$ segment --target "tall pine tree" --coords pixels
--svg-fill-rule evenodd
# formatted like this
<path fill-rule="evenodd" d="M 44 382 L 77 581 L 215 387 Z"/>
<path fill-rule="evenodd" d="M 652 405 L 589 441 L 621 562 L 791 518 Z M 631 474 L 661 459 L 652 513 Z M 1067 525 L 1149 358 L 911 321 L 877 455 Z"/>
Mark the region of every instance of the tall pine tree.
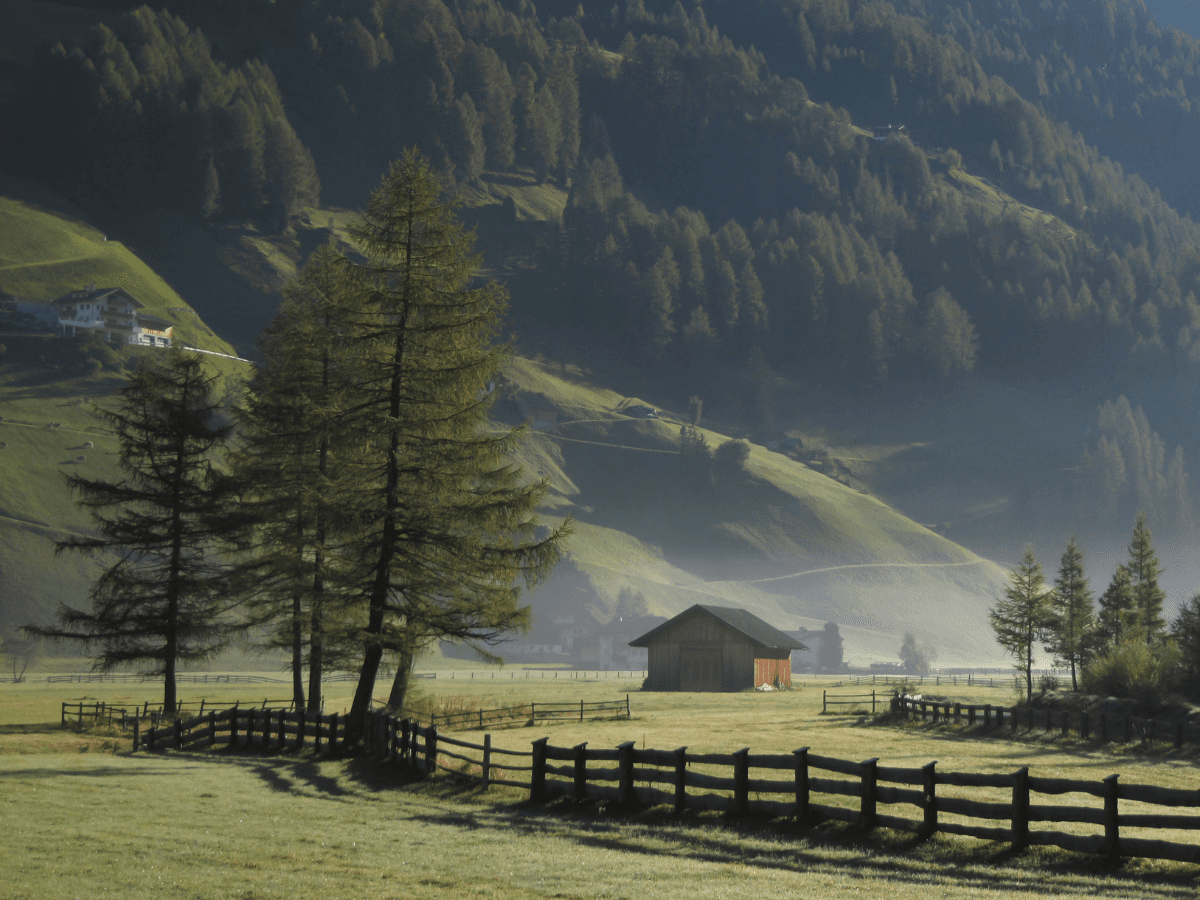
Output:
<path fill-rule="evenodd" d="M 480 262 L 451 205 L 441 200 L 438 180 L 418 152 L 410 150 L 391 166 L 351 233 L 361 258 L 348 261 L 349 288 L 364 300 L 352 347 L 362 369 L 345 423 L 367 442 L 357 502 L 367 528 L 354 544 L 368 577 L 363 586 L 367 607 L 363 661 L 351 712 L 352 728 L 362 728 L 384 651 L 396 651 L 402 656 L 392 701 L 401 704 L 415 645 L 441 636 L 486 643 L 528 623 L 528 610 L 519 606 L 519 578 L 530 584 L 548 573 L 557 560 L 568 527 L 540 530 L 536 510 L 545 486 L 528 482 L 509 459 L 519 434 L 488 423 L 490 397 L 485 387 L 504 362 L 505 349 L 493 342 L 506 306 L 506 294 L 496 282 L 472 286 Z"/>
<path fill-rule="evenodd" d="M 175 709 L 177 665 L 207 659 L 224 647 L 235 626 L 228 615 L 231 604 L 223 590 L 223 567 L 215 551 L 229 487 L 214 467 L 214 456 L 231 430 L 212 421 L 219 405 L 213 398 L 214 376 L 205 373 L 202 358 L 177 346 L 144 358 L 130 377 L 117 411 L 100 411 L 116 433 L 123 476 L 117 483 L 71 475 L 67 481 L 95 522 L 97 536 L 59 541 L 57 551 L 75 550 L 90 554 L 117 555 L 91 591 L 91 611 L 62 606 L 59 627 L 31 629 L 44 636 L 81 642 L 86 649 L 96 646 L 95 665 L 101 672 L 128 665 L 143 665 L 144 674 L 164 677 L 164 709 Z"/>
<path fill-rule="evenodd" d="M 1073 536 L 1062 555 L 1054 593 L 1049 630 L 1049 640 L 1046 647 L 1056 658 L 1056 663 L 1070 666 L 1073 691 L 1078 691 L 1078 674 L 1085 662 L 1091 634 L 1095 624 L 1091 592 L 1083 569 L 1083 553 Z"/>
<path fill-rule="evenodd" d="M 1031 548 L 1027 548 L 1024 558 L 1011 572 L 1009 585 L 988 616 L 1001 646 L 1014 657 L 1025 682 L 1027 702 L 1032 699 L 1032 661 L 1034 644 L 1038 641 L 1050 618 L 1052 593 L 1045 585 L 1043 571 Z"/>
<path fill-rule="evenodd" d="M 1129 549 L 1130 555 L 1129 569 L 1133 602 L 1139 619 L 1140 635 L 1148 647 L 1163 639 L 1166 629 L 1166 622 L 1162 614 L 1165 592 L 1157 585 L 1161 568 L 1152 545 L 1152 535 L 1144 513 L 1138 516 Z"/>

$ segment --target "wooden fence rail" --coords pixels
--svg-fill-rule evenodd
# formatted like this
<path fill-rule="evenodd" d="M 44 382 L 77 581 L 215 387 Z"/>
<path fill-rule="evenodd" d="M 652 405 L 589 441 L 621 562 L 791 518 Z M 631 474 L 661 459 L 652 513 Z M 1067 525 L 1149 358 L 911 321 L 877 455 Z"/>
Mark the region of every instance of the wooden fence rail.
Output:
<path fill-rule="evenodd" d="M 338 714 L 310 716 L 303 712 L 283 708 L 235 707 L 219 711 L 215 710 L 186 719 L 176 718 L 171 724 L 147 729 L 144 735 L 140 734 L 140 720 L 133 719 L 134 731 L 133 748 L 135 752 L 141 748 L 153 752 L 164 749 L 190 750 L 208 748 L 218 743 L 239 748 L 248 747 L 283 750 L 300 750 L 310 741 L 314 749 L 326 752 L 345 749 L 345 717 L 339 718 Z"/>
<path fill-rule="evenodd" d="M 385 761 L 407 765 L 428 776 L 440 769 L 479 780 L 485 788 L 498 783 L 528 790 L 533 802 L 564 796 L 582 800 L 608 800 L 629 807 L 669 804 L 677 811 L 700 809 L 841 820 L 867 830 L 877 827 L 906 830 L 924 838 L 940 832 L 1011 843 L 1017 849 L 1039 844 L 1108 857 L 1142 857 L 1200 864 L 1200 791 L 1120 783 L 1117 774 L 1099 781 L 1033 777 L 1026 766 L 1006 775 L 940 771 L 935 761 L 919 768 L 879 766 L 877 759 L 854 761 L 816 755 L 804 747 L 787 754 L 752 754 L 748 747 L 731 753 L 689 753 L 686 747 L 671 750 L 639 749 L 630 741 L 612 749 L 550 746 L 546 737 L 533 741 L 529 753 L 493 747 L 490 733 L 479 744 L 438 734 L 438 728 L 377 713 L 371 715 L 364 743 L 365 751 Z M 1131 829 L 1189 831 L 1185 842 L 1150 839 L 1121 833 Z M 955 788 L 1000 790 L 1005 801 L 990 801 L 944 793 Z M 1068 793 L 1093 799 L 1093 806 L 1034 802 Z M 1093 833 L 1079 834 L 1035 827 L 1040 823 L 1093 825 Z M 1135 811 L 1121 812 L 1121 802 L 1140 804 Z M 906 807 L 916 808 L 915 816 L 896 815 Z"/>
<path fill-rule="evenodd" d="M 239 701 L 225 702 L 202 699 L 190 701 L 179 701 L 173 710 L 166 711 L 163 705 L 146 702 L 140 705 L 118 706 L 102 702 L 87 703 L 83 702 L 61 702 L 61 722 L 64 726 L 72 722 L 81 727 L 85 724 L 96 725 L 102 724 L 117 725 L 127 729 L 135 719 L 148 720 L 155 725 L 162 721 L 181 716 L 189 710 L 202 715 L 206 709 L 214 710 L 232 708 L 254 708 Z M 292 700 L 279 700 L 263 699 L 261 708 L 283 708 L 291 710 L 293 706 Z"/>
<path fill-rule="evenodd" d="M 532 703 L 502 708 L 458 711 L 431 715 L 432 725 L 453 726 L 482 729 L 489 726 L 508 724 L 535 724 L 540 721 L 575 721 L 630 718 L 629 694 L 624 699 L 615 701 L 548 703 Z"/>
<path fill-rule="evenodd" d="M 877 711 L 877 698 L 875 689 L 869 693 L 855 694 L 831 694 L 823 689 L 822 696 L 822 713 L 827 713 L 830 706 L 865 707 L 869 700 L 872 714 Z"/>
<path fill-rule="evenodd" d="M 1165 721 L 1114 713 L 1098 713 L 1093 715 L 1086 710 L 1056 710 L 988 705 L 965 704 L 949 701 L 939 701 L 899 694 L 891 699 L 891 711 L 923 721 L 978 725 L 1000 731 L 1007 728 L 1015 732 L 1023 726 L 1028 730 L 1056 731 L 1065 737 L 1073 733 L 1085 740 L 1150 743 L 1155 740 L 1172 743 L 1177 749 L 1187 742 L 1200 743 L 1200 726 L 1183 721 Z"/>

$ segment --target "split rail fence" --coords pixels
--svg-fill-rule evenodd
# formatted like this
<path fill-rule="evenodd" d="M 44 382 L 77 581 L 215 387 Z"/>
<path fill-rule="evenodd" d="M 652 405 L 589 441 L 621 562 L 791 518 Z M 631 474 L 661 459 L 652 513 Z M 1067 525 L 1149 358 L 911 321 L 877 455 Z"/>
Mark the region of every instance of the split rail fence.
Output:
<path fill-rule="evenodd" d="M 202 699 L 195 701 L 179 701 L 173 710 L 165 712 L 163 704 L 152 704 L 147 701 L 141 705 L 119 706 L 102 702 L 87 703 L 83 702 L 61 702 L 61 725 L 73 723 L 81 727 L 86 724 L 94 726 L 102 724 L 115 725 L 127 728 L 136 720 L 149 720 L 154 726 L 163 720 L 181 716 L 190 709 L 199 715 L 204 714 L 206 707 L 210 710 L 234 708 L 248 709 L 255 707 L 243 705 L 242 701 L 222 702 Z M 292 710 L 292 700 L 277 700 L 263 699 L 261 708 L 283 709 Z"/>
<path fill-rule="evenodd" d="M 1114 713 L 1099 713 L 1093 716 L 1086 710 L 1057 710 L 968 704 L 920 699 L 901 694 L 891 700 L 892 711 L 923 721 L 954 723 L 987 728 L 1019 730 L 1023 722 L 1028 730 L 1058 731 L 1065 737 L 1074 732 L 1083 740 L 1118 741 L 1127 743 L 1138 740 L 1146 744 L 1155 740 L 1172 743 L 1177 749 L 1187 742 L 1200 742 L 1200 727 L 1182 720 L 1166 721 Z"/>
<path fill-rule="evenodd" d="M 508 724 L 534 725 L 539 722 L 625 719 L 630 718 L 629 694 L 624 700 L 591 702 L 533 703 L 501 708 L 457 711 L 446 713 L 432 714 L 432 725 L 455 726 L 462 728 L 479 728 Z"/>
<path fill-rule="evenodd" d="M 838 707 L 848 707 L 852 709 L 863 708 L 869 703 L 872 715 L 877 711 L 877 692 L 873 690 L 869 693 L 855 694 L 838 694 L 830 695 L 828 691 L 822 691 L 822 713 L 828 713 L 831 706 Z"/>
<path fill-rule="evenodd" d="M 337 714 L 309 716 L 304 712 L 280 708 L 232 707 L 221 711 L 214 710 L 186 719 L 176 718 L 171 724 L 149 728 L 141 735 L 139 720 L 134 719 L 133 750 L 145 749 L 151 752 L 167 749 L 196 750 L 223 744 L 233 748 L 259 748 L 267 750 L 300 750 L 308 743 L 317 751 L 346 750 L 345 733 L 346 717 Z"/>
<path fill-rule="evenodd" d="M 440 769 L 478 780 L 484 788 L 497 784 L 526 789 L 534 802 L 565 796 L 578 800 L 608 800 L 626 808 L 669 804 L 678 812 L 694 809 L 840 820 L 867 830 L 882 826 L 927 837 L 939 833 L 1010 842 L 1016 849 L 1038 844 L 1109 857 L 1140 857 L 1200 864 L 1200 791 L 1121 783 L 1115 774 L 1100 781 L 1034 777 L 1026 766 L 1008 775 L 940 771 L 933 761 L 920 768 L 879 766 L 877 759 L 854 761 L 816 755 L 804 747 L 789 754 L 752 754 L 748 748 L 731 753 L 688 753 L 686 746 L 675 750 L 638 749 L 633 741 L 614 748 L 554 747 L 544 738 L 534 741 L 529 752 L 493 747 L 490 734 L 480 744 L 440 734 L 436 728 L 378 713 L 370 716 L 364 742 L 365 751 L 389 762 L 413 767 L 428 777 Z M 1183 842 L 1124 835 L 1129 829 L 1187 831 Z M 1100 801 L 1092 806 L 1033 802 L 1039 796 L 1056 797 L 1072 793 Z M 1075 823 L 1095 826 L 1094 834 L 1035 829 L 1035 823 Z M 958 789 L 1000 791 L 1005 801 L 972 799 Z M 915 807 L 914 818 L 883 811 L 879 807 Z M 829 796 L 833 802 L 815 802 L 817 795 Z"/>

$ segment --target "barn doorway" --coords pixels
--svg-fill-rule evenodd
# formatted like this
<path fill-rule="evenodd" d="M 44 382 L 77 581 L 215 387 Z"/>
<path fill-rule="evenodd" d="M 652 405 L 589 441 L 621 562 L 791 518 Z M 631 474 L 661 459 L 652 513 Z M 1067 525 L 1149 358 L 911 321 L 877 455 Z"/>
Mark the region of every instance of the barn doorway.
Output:
<path fill-rule="evenodd" d="M 716 692 L 722 690 L 721 665 L 721 652 L 717 650 L 683 650 L 681 656 L 681 691 Z"/>

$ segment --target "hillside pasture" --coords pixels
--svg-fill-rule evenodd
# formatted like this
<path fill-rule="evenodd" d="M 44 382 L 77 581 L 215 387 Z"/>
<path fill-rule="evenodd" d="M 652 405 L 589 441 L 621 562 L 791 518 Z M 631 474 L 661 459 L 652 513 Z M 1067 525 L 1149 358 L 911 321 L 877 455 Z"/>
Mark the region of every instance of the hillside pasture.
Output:
<path fill-rule="evenodd" d="M 1005 844 L 942 836 L 921 844 L 887 829 L 864 837 L 846 825 L 797 826 L 788 820 L 730 819 L 707 813 L 677 817 L 659 808 L 627 815 L 559 801 L 545 807 L 527 805 L 522 792 L 500 788 L 485 794 L 447 777 L 421 784 L 369 760 L 247 753 L 129 754 L 127 742 L 104 728 L 80 734 L 58 726 L 58 703 L 86 693 L 113 703 L 138 699 L 158 685 L 50 684 L 0 685 L 0 826 L 8 837 L 6 895 L 24 900 L 69 896 L 149 898 L 153 896 L 333 898 L 460 897 L 672 898 L 754 896 L 1011 898 L 1062 896 L 1173 898 L 1195 896 L 1196 867 L 1132 860 L 1119 867 L 1040 847 L 1013 854 Z M 630 689 L 633 721 L 587 722 L 492 731 L 494 743 L 524 749 L 544 735 L 555 745 L 614 746 L 625 739 L 657 748 L 788 750 L 807 745 L 815 753 L 846 758 L 881 756 L 881 765 L 922 764 L 936 758 L 941 769 L 1006 772 L 1027 764 L 1034 775 L 1093 778 L 1120 771 L 1123 781 L 1200 788 L 1193 759 L 1173 756 L 1135 756 L 1131 747 L 978 738 L 952 728 L 900 727 L 861 716 L 820 716 L 821 689 L 858 692 L 863 686 L 830 687 L 832 679 L 803 679 L 803 687 L 789 692 L 718 695 L 640 693 L 634 680 L 504 677 L 503 668 L 419 680 L 423 700 L 446 707 L 511 701 L 606 699 Z M 263 685 L 183 685 L 181 695 L 252 699 L 263 694 Z M 1011 702 L 1008 689 L 945 685 L 942 696 L 997 703 Z M 329 707 L 350 699 L 350 683 L 333 683 Z"/>

